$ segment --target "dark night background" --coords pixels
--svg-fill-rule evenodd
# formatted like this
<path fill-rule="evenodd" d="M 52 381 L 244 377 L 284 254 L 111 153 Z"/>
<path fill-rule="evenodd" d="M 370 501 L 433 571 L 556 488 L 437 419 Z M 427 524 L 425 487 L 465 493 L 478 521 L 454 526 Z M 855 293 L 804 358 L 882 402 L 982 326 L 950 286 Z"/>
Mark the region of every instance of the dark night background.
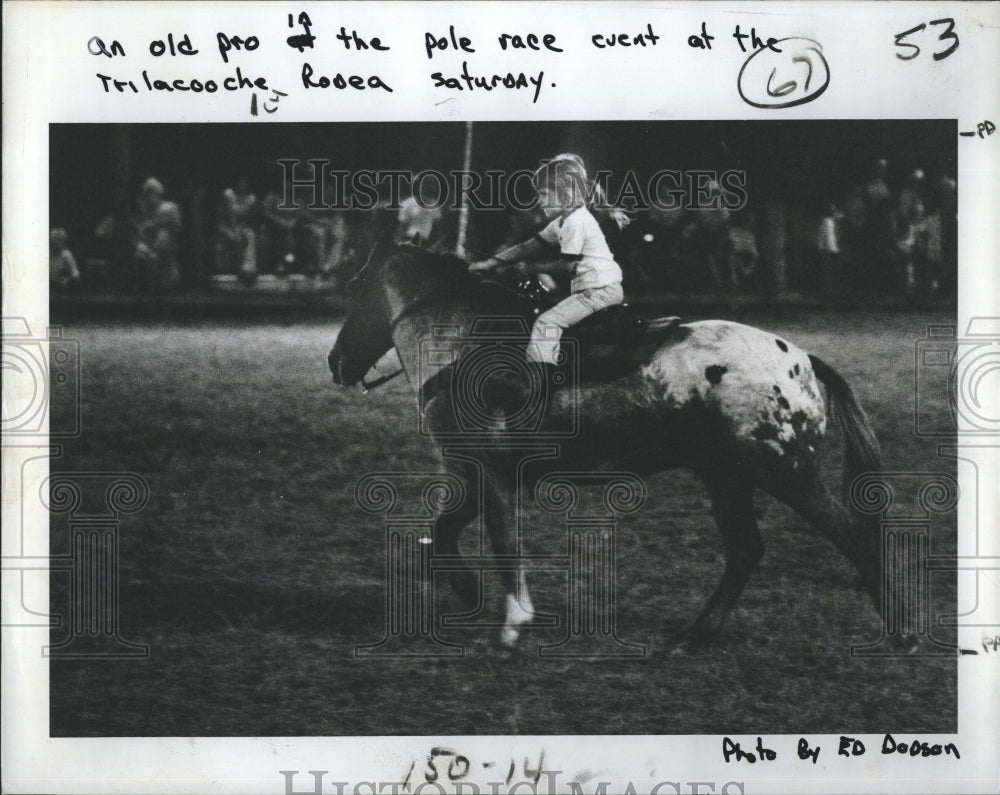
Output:
<path fill-rule="evenodd" d="M 475 171 L 531 169 L 540 159 L 567 151 L 582 155 L 591 173 L 610 171 L 612 197 L 626 171 L 633 170 L 643 183 L 658 170 L 746 171 L 747 210 L 756 214 L 762 288 L 775 292 L 796 287 L 821 217 L 831 202 L 843 209 L 851 193 L 871 179 L 876 159 L 887 159 L 886 181 L 895 197 L 915 168 L 925 171 L 927 194 L 941 177 L 955 178 L 956 123 L 952 120 L 846 121 L 589 122 L 475 123 L 471 169 Z M 332 168 L 345 170 L 434 169 L 446 171 L 462 169 L 465 123 L 298 123 L 294 124 L 57 124 L 50 126 L 50 227 L 64 227 L 79 261 L 93 254 L 94 228 L 108 215 L 128 218 L 143 180 L 154 174 L 166 185 L 166 197 L 179 205 L 185 224 L 181 245 L 183 286 L 202 290 L 211 282 L 215 218 L 222 191 L 246 177 L 258 197 L 281 186 L 280 158 L 328 158 Z M 631 228 L 631 236 L 615 248 L 621 262 L 662 269 L 671 255 L 642 245 L 641 234 L 648 224 L 640 211 Z M 503 242 L 507 213 L 472 211 L 469 240 L 486 252 Z M 900 277 L 888 275 L 875 285 L 884 293 L 901 292 Z M 684 280 L 672 285 L 675 292 L 697 291 L 699 284 Z M 845 276 L 854 280 L 871 277 L 871 267 L 859 267 Z M 777 225 L 783 229 L 778 250 L 767 242 Z M 120 243 L 117 256 L 124 259 L 125 243 Z"/>

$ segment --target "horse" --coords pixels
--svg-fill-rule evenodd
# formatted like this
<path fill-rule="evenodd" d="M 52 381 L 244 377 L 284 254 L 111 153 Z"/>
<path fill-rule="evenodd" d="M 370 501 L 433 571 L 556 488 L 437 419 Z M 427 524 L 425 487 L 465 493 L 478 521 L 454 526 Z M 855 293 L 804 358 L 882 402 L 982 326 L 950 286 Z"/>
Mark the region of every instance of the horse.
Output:
<path fill-rule="evenodd" d="M 754 494 L 759 488 L 791 507 L 853 563 L 877 611 L 882 611 L 881 537 L 870 517 L 856 516 L 844 505 L 850 484 L 862 473 L 882 470 L 880 448 L 870 423 L 845 379 L 819 358 L 766 331 L 723 319 L 685 323 L 611 379 L 569 384 L 553 394 L 536 432 L 557 434 L 572 425 L 573 432 L 559 436 L 559 455 L 550 466 L 588 471 L 618 468 L 643 476 L 678 467 L 689 467 L 703 480 L 724 545 L 725 565 L 721 580 L 681 642 L 695 646 L 716 638 L 764 551 L 754 511 Z M 336 385 L 362 384 L 372 365 L 393 349 L 420 404 L 424 426 L 439 445 L 465 433 L 459 403 L 484 394 L 474 366 L 460 379 L 461 364 L 480 352 L 468 343 L 482 323 L 526 316 L 513 292 L 469 272 L 466 261 L 403 245 L 373 254 L 349 286 L 350 308 L 327 360 Z M 462 479 L 467 489 L 459 509 L 438 516 L 433 525 L 433 554 L 459 559 L 458 538 L 465 525 L 482 516 L 495 557 L 515 556 L 512 538 L 517 518 L 518 485 L 511 459 L 518 455 L 510 408 L 488 412 L 487 439 L 477 462 L 443 456 L 444 470 Z M 500 570 L 507 607 L 500 642 L 513 647 L 534 613 L 523 566 Z M 820 384 L 826 386 L 831 418 L 840 425 L 844 446 L 843 495 L 839 500 L 822 481 L 818 451 L 827 427 L 827 410 Z M 474 605 L 480 594 L 477 575 L 470 569 L 451 572 L 451 585 L 460 597 Z M 525 356 L 522 347 L 516 357 L 506 356 L 499 369 L 516 369 Z M 440 355 L 431 360 L 421 351 L 431 339 Z"/>

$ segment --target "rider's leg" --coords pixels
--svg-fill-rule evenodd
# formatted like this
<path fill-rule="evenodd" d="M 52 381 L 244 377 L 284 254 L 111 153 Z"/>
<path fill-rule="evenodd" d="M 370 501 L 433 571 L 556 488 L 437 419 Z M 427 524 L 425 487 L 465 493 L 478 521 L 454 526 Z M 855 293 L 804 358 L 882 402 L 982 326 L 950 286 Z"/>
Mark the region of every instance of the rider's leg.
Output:
<path fill-rule="evenodd" d="M 589 289 L 574 293 L 539 316 L 534 324 L 528 350 L 528 357 L 530 361 L 554 366 L 558 364 L 559 344 L 564 330 L 602 309 L 621 303 L 624 298 L 620 282 L 602 287 Z"/>

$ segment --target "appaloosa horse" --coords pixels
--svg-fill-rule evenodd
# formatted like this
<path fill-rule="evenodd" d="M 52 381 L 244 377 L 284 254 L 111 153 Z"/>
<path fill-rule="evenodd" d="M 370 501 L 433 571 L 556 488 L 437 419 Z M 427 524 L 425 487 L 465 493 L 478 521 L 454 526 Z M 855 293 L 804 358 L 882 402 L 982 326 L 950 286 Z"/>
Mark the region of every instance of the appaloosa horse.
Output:
<path fill-rule="evenodd" d="M 821 481 L 816 452 L 826 429 L 826 410 L 819 383 L 825 384 L 834 418 L 839 420 L 845 444 L 844 492 L 860 473 L 882 469 L 873 430 L 844 379 L 828 365 L 774 334 L 733 322 L 710 320 L 683 325 L 621 376 L 607 382 L 572 385 L 557 391 L 536 433 L 557 433 L 575 423 L 574 432 L 559 437 L 560 458 L 552 464 L 577 470 L 617 468 L 642 475 L 685 465 L 695 471 L 706 485 L 726 552 L 723 578 L 692 627 L 693 641 L 716 636 L 764 552 L 754 513 L 754 493 L 759 487 L 793 508 L 855 565 L 877 609 L 881 609 L 881 543 L 876 527 L 854 517 Z M 469 274 L 465 261 L 405 246 L 374 253 L 350 287 L 351 308 L 327 361 L 337 385 L 356 385 L 379 358 L 395 347 L 403 369 L 420 401 L 424 426 L 439 440 L 461 438 L 464 428 L 461 402 L 483 400 L 482 368 L 460 366 L 484 350 L 470 344 L 485 320 L 495 325 L 498 316 L 517 317 L 523 310 L 512 293 Z M 495 556 L 512 556 L 517 500 L 510 456 L 516 456 L 511 418 L 486 406 L 484 415 L 493 417 L 491 442 L 475 464 L 447 457 L 444 468 L 465 480 L 467 496 L 459 510 L 438 517 L 434 527 L 434 555 L 459 556 L 457 540 L 462 528 L 482 514 Z M 501 641 L 513 645 L 533 612 L 523 569 L 501 571 L 507 612 Z M 478 579 L 468 569 L 451 580 L 458 593 L 469 599 L 479 596 Z M 449 355 L 421 361 L 422 345 L 429 341 Z M 510 370 L 523 355 L 506 358 L 499 368 Z"/>

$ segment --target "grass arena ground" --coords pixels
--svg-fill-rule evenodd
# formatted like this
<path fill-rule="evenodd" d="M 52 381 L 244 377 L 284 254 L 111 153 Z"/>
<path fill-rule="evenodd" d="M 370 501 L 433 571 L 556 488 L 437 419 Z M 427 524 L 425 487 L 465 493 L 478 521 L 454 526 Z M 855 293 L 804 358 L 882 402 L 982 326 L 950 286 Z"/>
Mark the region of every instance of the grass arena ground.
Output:
<path fill-rule="evenodd" d="M 878 639 L 881 625 L 849 564 L 786 507 L 760 493 L 756 506 L 767 551 L 716 644 L 700 652 L 671 654 L 680 632 L 696 615 L 723 572 L 721 541 L 699 481 L 681 469 L 647 479 L 648 499 L 641 512 L 621 519 L 618 537 L 618 631 L 621 638 L 647 646 L 642 660 L 538 659 L 535 644 L 559 641 L 559 629 L 533 630 L 519 654 L 496 648 L 496 629 L 443 629 L 440 637 L 467 645 L 459 659 L 375 659 L 354 657 L 355 645 L 378 642 L 384 632 L 384 534 L 379 518 L 361 512 L 354 500 L 355 483 L 372 470 L 429 471 L 437 467 L 432 445 L 417 433 L 415 399 L 401 378 L 368 395 L 333 387 L 324 361 L 338 329 L 336 321 L 74 322 L 63 331 L 82 345 L 83 431 L 51 469 L 132 471 L 150 482 L 150 503 L 121 524 L 121 632 L 126 639 L 150 645 L 148 660 L 51 661 L 51 732 L 53 736 L 244 736 L 440 734 L 603 734 L 951 732 L 956 730 L 956 659 L 852 659 L 849 647 Z M 871 416 L 891 470 L 953 471 L 953 463 L 936 458 L 934 443 L 913 433 L 914 346 L 929 324 L 950 322 L 946 311 L 746 314 L 735 319 L 772 330 L 822 358 L 844 375 Z M 558 520 L 531 509 L 526 519 L 528 553 L 555 554 L 566 538 Z M 541 571 L 529 576 L 536 608 L 564 615 L 565 576 Z M 954 578 L 940 575 L 931 580 L 934 611 L 954 610 Z M 953 513 L 933 526 L 933 552 L 955 554 Z M 841 441 L 834 433 L 825 450 L 831 485 L 839 490 Z M 485 590 L 494 618 L 503 615 L 498 581 L 488 573 Z M 53 574 L 52 610 L 66 604 L 66 578 Z M 66 550 L 66 527 L 52 521 L 52 555 Z"/>

